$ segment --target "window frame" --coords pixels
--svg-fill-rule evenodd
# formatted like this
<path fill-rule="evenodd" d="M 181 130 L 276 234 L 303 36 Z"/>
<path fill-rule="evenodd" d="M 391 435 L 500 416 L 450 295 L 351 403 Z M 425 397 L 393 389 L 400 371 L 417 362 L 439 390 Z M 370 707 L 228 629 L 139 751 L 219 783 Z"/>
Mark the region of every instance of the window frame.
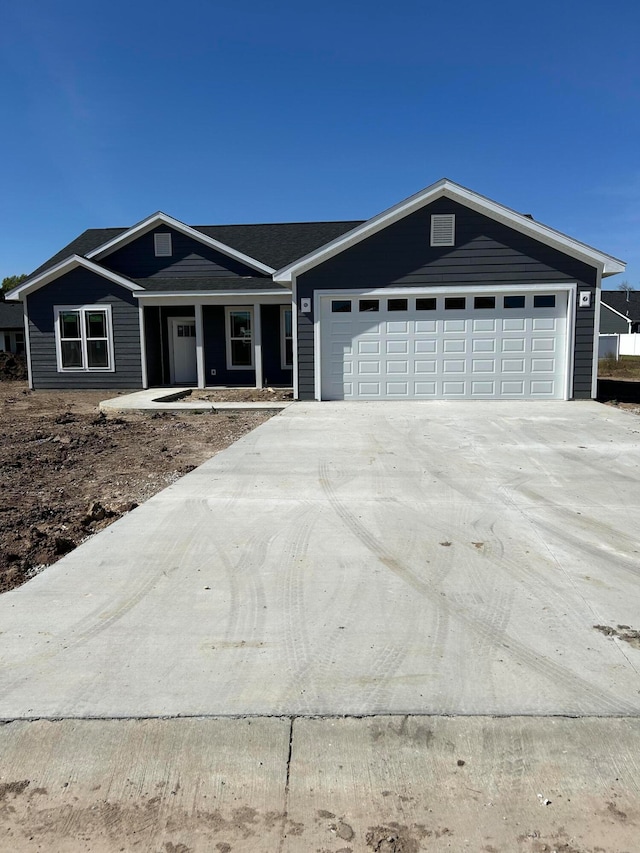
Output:
<path fill-rule="evenodd" d="M 245 305 L 236 305 L 234 306 L 225 306 L 225 333 L 226 355 L 226 366 L 228 371 L 255 371 L 254 319 L 254 315 L 253 306 Z M 231 321 L 232 314 L 240 312 L 249 314 L 250 334 L 250 345 L 251 361 L 250 365 L 233 365 L 232 352 L 232 340 L 240 340 L 239 336 L 231 336 L 231 330 L 232 326 Z"/>
<path fill-rule="evenodd" d="M 280 343 L 281 365 L 282 370 L 293 370 L 293 311 L 291 305 L 282 305 L 280 311 Z M 287 339 L 291 339 L 291 363 L 287 363 L 286 358 L 286 345 Z M 286 317 L 287 311 L 290 315 L 290 323 L 291 335 L 286 335 Z"/>
<path fill-rule="evenodd" d="M 56 349 L 57 373 L 115 373 L 112 307 L 110 304 L 84 304 L 82 305 L 68 305 L 54 306 L 54 329 Z M 79 340 L 82 364 L 76 367 L 67 367 L 63 365 L 62 352 L 62 342 L 71 338 L 62 338 L 62 314 L 76 312 L 79 316 L 79 325 L 80 337 L 72 340 Z M 89 367 L 88 362 L 88 344 L 89 340 L 106 340 L 108 363 L 106 367 Z M 100 312 L 105 314 L 105 324 L 106 338 L 95 338 L 88 336 L 86 315 L 93 312 Z"/>

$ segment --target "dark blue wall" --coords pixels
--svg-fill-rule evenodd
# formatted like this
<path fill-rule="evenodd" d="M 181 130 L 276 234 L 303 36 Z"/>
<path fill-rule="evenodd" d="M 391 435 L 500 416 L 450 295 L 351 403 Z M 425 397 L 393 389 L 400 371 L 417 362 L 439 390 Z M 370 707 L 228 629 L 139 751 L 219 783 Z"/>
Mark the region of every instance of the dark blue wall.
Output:
<path fill-rule="evenodd" d="M 164 278 L 181 277 L 209 277 L 262 276 L 259 272 L 179 232 L 167 227 L 157 227 L 118 250 L 100 260 L 100 264 L 114 271 L 135 279 L 141 279 L 155 276 Z M 155 257 L 154 233 L 168 233 L 172 233 L 172 243 L 173 255 L 169 257 Z"/>
<path fill-rule="evenodd" d="M 363 289 L 393 286 L 424 288 L 446 285 L 486 285 L 488 289 L 497 284 L 525 285 L 534 283 L 577 282 L 579 290 L 592 290 L 592 307 L 577 309 L 574 366 L 574 397 L 589 398 L 591 394 L 596 269 L 455 202 L 442 198 L 401 220 L 300 276 L 297 281 L 297 299 L 312 297 L 316 289 Z M 298 328 L 299 395 L 301 399 L 314 399 L 314 346 L 313 313 L 305 314 L 298 311 Z M 430 247 L 430 216 L 435 213 L 454 213 L 456 217 L 456 245 L 452 247 Z"/>
<path fill-rule="evenodd" d="M 130 291 L 94 273 L 79 267 L 29 295 L 27 299 L 32 375 L 34 389 L 55 388 L 140 388 L 142 384 L 138 302 Z M 78 371 L 59 373 L 57 369 L 54 324 L 54 306 L 105 304 L 111 305 L 113 326 L 115 367 L 115 372 Z"/>

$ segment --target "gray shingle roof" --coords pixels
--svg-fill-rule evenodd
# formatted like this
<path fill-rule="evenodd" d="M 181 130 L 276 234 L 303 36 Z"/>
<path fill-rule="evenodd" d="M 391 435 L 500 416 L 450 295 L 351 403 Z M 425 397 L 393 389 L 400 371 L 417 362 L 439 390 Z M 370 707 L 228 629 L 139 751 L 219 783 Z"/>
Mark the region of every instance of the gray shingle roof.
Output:
<path fill-rule="evenodd" d="M 624 316 L 629 318 L 633 322 L 640 322 L 640 292 L 631 290 L 628 294 L 621 291 L 602 291 L 601 300 L 603 302 Z"/>
<path fill-rule="evenodd" d="M 191 226 L 196 230 L 233 248 L 254 259 L 262 262 L 273 268 L 278 269 L 318 248 L 362 223 L 362 221 L 344 221 L 337 222 L 277 223 L 267 224 Z M 34 271 L 30 277 L 46 270 L 74 254 L 83 256 L 128 230 L 127 228 L 106 228 L 102 229 L 88 229 Z"/>
<path fill-rule="evenodd" d="M 7 329 L 22 329 L 24 325 L 23 314 L 23 307 L 21 303 L 0 301 L 0 328 Z"/>

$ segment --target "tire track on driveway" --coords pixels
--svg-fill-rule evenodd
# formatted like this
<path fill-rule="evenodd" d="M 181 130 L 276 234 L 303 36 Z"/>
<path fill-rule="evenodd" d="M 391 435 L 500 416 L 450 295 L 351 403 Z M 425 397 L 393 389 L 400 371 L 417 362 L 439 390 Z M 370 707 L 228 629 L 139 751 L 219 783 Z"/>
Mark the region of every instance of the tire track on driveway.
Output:
<path fill-rule="evenodd" d="M 440 595 L 427 581 L 415 574 L 411 567 L 399 561 L 395 555 L 388 552 L 384 546 L 351 511 L 336 494 L 327 475 L 326 467 L 322 464 L 320 472 L 320 482 L 334 511 L 344 525 L 363 545 L 372 554 L 395 575 L 428 600 L 445 610 L 483 641 L 494 644 L 495 640 L 490 627 L 466 608 Z M 509 655 L 538 675 L 550 682 L 554 687 L 570 693 L 576 702 L 578 711 L 582 709 L 581 702 L 583 697 L 597 700 L 601 707 L 601 713 L 613 716 L 637 714 L 640 709 L 640 701 L 635 704 L 623 699 L 619 699 L 563 666 L 548 659 L 543 659 L 533 650 L 516 637 L 509 637 L 509 642 L 501 641 L 496 645 L 506 650 Z M 389 673 L 393 666 L 391 662 L 384 667 Z"/>

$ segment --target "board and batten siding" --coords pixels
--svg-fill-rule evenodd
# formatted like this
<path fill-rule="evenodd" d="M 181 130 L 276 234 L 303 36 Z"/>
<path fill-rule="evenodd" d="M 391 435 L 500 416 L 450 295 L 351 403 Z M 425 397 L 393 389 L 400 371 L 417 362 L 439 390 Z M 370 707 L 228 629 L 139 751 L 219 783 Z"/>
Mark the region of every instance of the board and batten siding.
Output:
<path fill-rule="evenodd" d="M 83 268 L 77 268 L 27 296 L 32 377 L 34 389 L 125 389 L 142 387 L 139 319 L 138 302 L 130 291 Z M 115 367 L 114 372 L 100 371 L 80 371 L 58 372 L 56 354 L 54 306 L 107 304 L 111 305 Z"/>
<path fill-rule="evenodd" d="M 596 269 L 498 222 L 448 199 L 441 198 L 297 277 L 299 398 L 306 401 L 315 398 L 313 313 L 302 313 L 299 309 L 301 298 L 313 297 L 315 290 L 354 290 L 390 287 L 419 288 L 450 286 L 486 286 L 488 290 L 497 285 L 512 285 L 515 289 L 533 284 L 576 282 L 579 290 L 591 290 L 592 307 L 576 309 L 574 368 L 574 398 L 591 398 Z M 455 245 L 451 247 L 430 247 L 430 216 L 441 213 L 455 213 Z"/>
<path fill-rule="evenodd" d="M 262 276 L 259 272 L 232 258 L 174 229 L 159 226 L 110 254 L 100 260 L 101 265 L 115 272 L 137 279 L 153 278 L 155 276 L 163 278 L 231 277 Z M 172 255 L 168 257 L 155 257 L 154 233 L 172 233 Z"/>

